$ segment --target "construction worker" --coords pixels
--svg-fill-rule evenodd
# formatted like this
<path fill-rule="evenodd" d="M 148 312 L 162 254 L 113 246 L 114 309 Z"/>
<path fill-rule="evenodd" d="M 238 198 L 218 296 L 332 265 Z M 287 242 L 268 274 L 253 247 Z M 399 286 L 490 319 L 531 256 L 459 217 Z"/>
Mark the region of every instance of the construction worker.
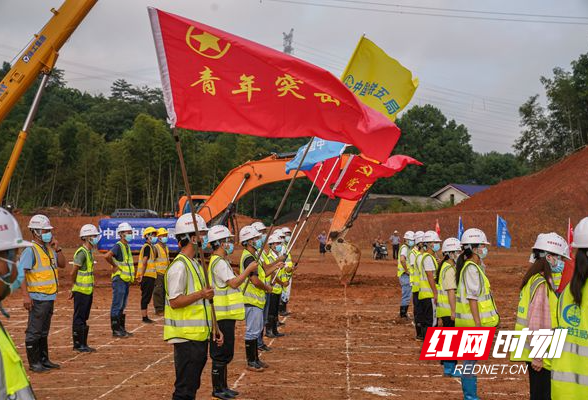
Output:
<path fill-rule="evenodd" d="M 399 251 L 397 276 L 399 279 L 401 287 L 401 293 L 400 318 L 408 319 L 408 311 L 411 295 L 410 272 L 411 268 L 409 262 L 408 256 L 414 245 L 414 231 L 406 231 L 403 237 L 403 243 L 400 247 Z"/>
<path fill-rule="evenodd" d="M 142 322 L 150 324 L 155 322 L 148 317 L 148 307 L 152 297 L 157 276 L 156 266 L 157 250 L 154 248 L 158 241 L 157 234 L 157 230 L 153 227 L 146 227 L 143 232 L 143 237 L 145 241 L 140 251 L 136 280 L 140 284 L 141 290 L 141 306 Z"/>
<path fill-rule="evenodd" d="M 581 220 L 575 228 L 571 247 L 576 248 L 574 273 L 571 280 L 559 297 L 557 309 L 557 319 L 558 327 L 568 330 L 566 338 L 560 358 L 552 359 L 551 394 L 553 400 L 572 399 L 588 399 L 588 375 L 586 371 L 586 365 L 588 365 L 588 239 L 588 217 Z"/>
<path fill-rule="evenodd" d="M 436 273 L 437 295 L 436 317 L 442 320 L 443 327 L 455 327 L 456 305 L 456 291 L 457 287 L 456 270 L 456 262 L 461 251 L 461 244 L 458 238 L 447 238 L 442 242 L 441 251 L 444 257 L 438 264 L 438 269 Z M 462 375 L 455 368 L 458 362 L 454 360 L 444 360 L 442 363 L 444 367 L 444 377 L 459 377 Z"/>
<path fill-rule="evenodd" d="M 125 338 L 134 335 L 126 330 L 125 321 L 126 319 L 124 311 L 126 307 L 128 298 L 130 285 L 134 282 L 135 274 L 135 270 L 132 253 L 130 248 L 129 243 L 133 238 L 133 230 L 129 223 L 123 222 L 117 226 L 116 233 L 120 240 L 106 253 L 105 260 L 111 265 L 112 269 L 111 280 L 113 293 L 111 309 L 111 328 L 113 333 L 113 337 Z"/>
<path fill-rule="evenodd" d="M 57 268 L 63 269 L 66 263 L 62 250 L 52 232 L 53 228 L 45 215 L 36 215 L 31 218 L 28 226 L 33 236 L 33 246 L 25 248 L 20 258 L 19 267 L 25 271 L 25 279 L 23 283 L 23 301 L 25 309 L 29 310 L 29 315 L 25 338 L 27 355 L 30 370 L 34 372 L 44 372 L 50 369 L 58 368 L 61 366 L 50 361 L 48 351 L 48 338 L 54 307 L 54 303 L 58 290 L 58 273 Z"/>
<path fill-rule="evenodd" d="M 163 315 L 164 309 L 164 276 L 169 263 L 169 249 L 167 245 L 168 239 L 168 230 L 162 227 L 157 230 L 157 236 L 158 240 L 154 247 L 156 251 L 156 270 L 157 274 L 153 294 L 153 303 L 156 315 Z"/>
<path fill-rule="evenodd" d="M 264 321 L 263 316 L 263 311 L 266 301 L 266 293 L 272 292 L 272 288 L 266 282 L 266 270 L 264 268 L 265 263 L 257 259 L 255 255 L 262 246 L 262 234 L 256 230 L 252 225 L 242 227 L 239 233 L 239 240 L 244 249 L 243 250 L 240 261 L 240 274 L 247 270 L 251 263 L 255 263 L 258 267 L 249 274 L 247 279 L 243 286 L 242 292 L 244 296 L 246 329 L 245 336 L 245 344 L 247 363 L 247 369 L 256 372 L 261 372 L 270 366 L 259 359 L 259 355 L 258 342 L 260 334 L 262 334 Z M 267 273 L 271 274 L 272 270 L 268 268 Z"/>
<path fill-rule="evenodd" d="M 282 250 L 282 255 L 286 257 L 284 262 L 286 267 L 284 270 L 285 276 L 288 280 L 288 285 L 283 288 L 279 309 L 279 315 L 284 317 L 290 315 L 290 313 L 287 309 L 288 302 L 289 302 L 292 284 L 292 280 L 294 269 L 294 264 L 292 259 L 291 254 L 288 248 L 290 245 L 292 230 L 288 227 L 282 227 L 280 231 L 284 241 L 284 244 Z M 278 322 L 278 326 L 283 323 Z"/>
<path fill-rule="evenodd" d="M 235 327 L 236 321 L 245 319 L 245 310 L 243 296 L 239 288 L 251 273 L 257 270 L 257 265 L 253 262 L 238 276 L 234 275 L 228 256 L 232 254 L 234 250 L 233 236 L 227 227 L 219 224 L 210 228 L 207 235 L 209 244 L 213 251 L 210 259 L 208 271 L 210 283 L 214 290 L 214 303 L 219 330 L 223 333 L 224 341 L 222 346 L 211 345 L 210 354 L 212 361 L 212 367 L 211 371 L 213 391 L 212 396 L 221 400 L 235 398 L 239 393 L 228 388 L 227 377 L 227 367 L 234 357 L 235 334 Z"/>
<path fill-rule="evenodd" d="M 16 348 L 9 334 L 0 321 L 0 399 L 11 399 L 34 400 L 35 396 L 29 382 L 25 368 Z M 5 209 L 0 208 L 0 226 L 4 227 L 0 232 L 0 310 L 3 311 L 1 303 L 14 290 L 19 287 L 12 286 L 17 280 L 19 272 L 17 266 L 17 249 L 31 247 L 32 243 L 24 240 L 16 219 Z"/>
<path fill-rule="evenodd" d="M 545 234 L 539 234 L 533 247 L 532 259 L 533 263 L 523 278 L 519 300 L 515 330 L 522 330 L 526 328 L 532 331 L 536 331 L 540 329 L 551 329 L 557 327 L 557 299 L 556 288 L 553 281 L 552 272 L 562 272 L 564 264 L 563 258 L 568 259 L 568 246 L 567 241 L 556 233 L 549 233 Z M 529 373 L 530 395 L 530 400 L 551 400 L 551 359 L 530 359 L 530 349 L 526 345 L 520 358 L 515 357 L 515 353 L 511 351 L 511 361 L 524 361 L 527 365 Z"/>
<path fill-rule="evenodd" d="M 421 332 L 421 336 L 425 337 L 428 328 L 436 325 L 436 317 L 437 289 L 435 279 L 435 275 L 438 268 L 437 254 L 441 249 L 441 241 L 438 235 L 434 230 L 426 231 L 423 237 L 423 254 L 419 264 L 419 293 L 418 297 L 421 309 L 420 320 Z"/>
<path fill-rule="evenodd" d="M 288 281 L 285 270 L 286 266 L 284 263 L 284 267 L 275 271 L 273 275 L 268 275 L 268 283 L 272 286 L 272 290 L 269 296 L 268 316 L 266 324 L 266 336 L 270 338 L 282 337 L 285 334 L 278 332 L 278 322 L 279 304 L 283 289 L 288 285 Z M 269 250 L 268 257 L 271 263 L 275 263 L 279 257 L 283 257 L 282 253 L 283 247 L 283 239 L 280 231 L 273 233 L 268 239 Z"/>
<path fill-rule="evenodd" d="M 204 270 L 197 260 L 197 248 L 203 244 L 197 240 L 196 228 L 202 237 L 208 229 L 202 217 L 196 214 L 197 227 L 194 226 L 193 216 L 189 213 L 179 217 L 176 223 L 175 232 L 180 252 L 170 265 L 165 275 L 164 286 L 166 295 L 164 317 L 164 340 L 174 345 L 175 388 L 172 399 L 177 400 L 194 400 L 200 385 L 202 372 L 206 364 L 208 353 L 208 345 L 212 328 L 212 312 L 210 302 L 214 295 L 214 290 L 206 285 L 206 278 Z M 222 347 L 223 341 L 222 332 L 219 332 L 216 343 Z"/>
<path fill-rule="evenodd" d="M 485 266 L 483 261 L 487 256 L 489 243 L 484 232 L 476 228 L 470 228 L 463 233 L 461 243 L 463 251 L 459 257 L 456 266 L 456 273 L 458 278 L 455 327 L 496 327 L 500 320 L 492 295 L 489 281 L 485 273 Z M 466 400 L 477 400 L 477 378 L 473 371 L 473 367 L 476 361 L 466 359 L 463 363 L 463 372 L 461 377 L 462 391 Z"/>
<path fill-rule="evenodd" d="M 73 350 L 80 352 L 94 352 L 95 349 L 87 345 L 89 326 L 87 325 L 93 301 L 94 277 L 94 263 L 93 250 L 97 245 L 101 236 L 96 226 L 89 224 L 85 224 L 80 230 L 79 236 L 83 243 L 75 252 L 73 261 L 71 298 L 73 298 L 74 308 L 72 327 L 73 346 Z"/>
<path fill-rule="evenodd" d="M 416 333 L 416 340 L 424 340 L 424 336 L 422 336 L 422 328 L 420 324 L 422 317 L 421 304 L 419 301 L 419 286 L 420 280 L 419 269 L 420 261 L 422 257 L 422 244 L 424 233 L 423 231 L 416 231 L 414 235 L 414 246 L 411 250 L 411 254 L 409 256 L 409 263 L 412 268 L 410 277 L 413 305 L 413 317 Z"/>

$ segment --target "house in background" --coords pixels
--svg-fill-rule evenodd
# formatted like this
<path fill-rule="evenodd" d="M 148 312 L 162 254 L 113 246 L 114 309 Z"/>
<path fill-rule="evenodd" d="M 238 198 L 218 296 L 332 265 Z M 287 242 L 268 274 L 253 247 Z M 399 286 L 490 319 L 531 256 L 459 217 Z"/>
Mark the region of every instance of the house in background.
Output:
<path fill-rule="evenodd" d="M 484 190 L 490 187 L 489 185 L 477 185 L 455 184 L 452 183 L 447 185 L 436 192 L 430 196 L 430 197 L 438 200 L 443 203 L 450 203 L 453 205 L 457 204 L 469 198 L 475 194 Z"/>

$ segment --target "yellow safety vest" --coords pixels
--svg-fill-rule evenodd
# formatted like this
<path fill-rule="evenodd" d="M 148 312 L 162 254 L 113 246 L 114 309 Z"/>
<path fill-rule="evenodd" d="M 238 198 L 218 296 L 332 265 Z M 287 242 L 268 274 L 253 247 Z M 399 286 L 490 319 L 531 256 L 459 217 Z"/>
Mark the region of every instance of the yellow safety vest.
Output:
<path fill-rule="evenodd" d="M 122 252 L 123 256 L 123 261 L 119 261 L 115 258 L 112 259 L 117 267 L 116 273 L 111 274 L 111 279 L 114 279 L 118 275 L 122 281 L 131 283 L 134 282 L 135 274 L 135 269 L 133 260 L 132 253 L 128 244 L 125 245 L 120 241 L 116 243 L 120 248 Z"/>
<path fill-rule="evenodd" d="M 283 288 L 280 284 L 276 283 L 280 280 L 286 280 L 285 277 L 285 272 L 283 267 L 276 272 L 277 273 L 277 277 L 274 284 L 273 285 L 272 284 L 273 277 L 272 279 L 271 275 L 267 277 L 267 282 L 268 284 L 272 285 L 272 293 L 273 294 L 280 294 L 283 292 Z M 272 252 L 271 252 L 267 255 L 268 263 L 266 264 L 271 264 L 277 260 L 277 255 L 276 255 Z"/>
<path fill-rule="evenodd" d="M 552 272 L 552 278 L 555 290 L 558 290 L 559 287 L 561 282 L 562 277 L 562 273 Z"/>
<path fill-rule="evenodd" d="M 431 258 L 435 266 L 435 270 L 436 272 L 438 264 L 434 256 L 429 253 L 424 253 L 420 259 L 419 272 L 419 293 L 418 297 L 420 301 L 421 300 L 434 297 L 434 293 L 431 287 L 427 278 L 427 274 L 424 267 L 424 262 L 427 257 Z M 435 271 L 433 274 L 435 275 Z"/>
<path fill-rule="evenodd" d="M 145 243 L 140 251 L 138 265 L 140 271 L 143 271 L 145 277 L 156 278 L 157 274 L 156 267 L 156 260 L 157 256 L 155 247 L 149 243 Z M 146 266 L 143 261 L 144 257 L 144 252 L 146 248 L 150 248 L 150 253 L 147 262 Z"/>
<path fill-rule="evenodd" d="M 398 264 L 397 277 L 399 278 L 405 273 L 409 273 L 408 260 L 408 253 L 409 247 L 405 244 L 404 244 L 400 247 L 399 252 Z M 405 269 L 400 260 L 400 256 L 405 248 L 407 249 L 407 258 L 406 262 L 407 264 L 406 269 Z"/>
<path fill-rule="evenodd" d="M 209 279 L 214 289 L 214 304 L 217 320 L 244 320 L 245 316 L 244 300 L 243 295 L 239 289 L 234 289 L 228 285 L 224 286 L 218 286 L 214 277 L 214 269 L 220 260 L 224 260 L 230 265 L 229 261 L 215 254 L 213 254 L 210 259 L 208 271 Z"/>
<path fill-rule="evenodd" d="M 563 290 L 558 302 L 557 320 L 559 328 L 567 328 L 568 330 L 561 357 L 552 359 L 551 394 L 553 400 L 588 399 L 588 284 L 584 283 L 582 290 L 582 305 L 575 304 L 569 285 Z"/>
<path fill-rule="evenodd" d="M 286 254 L 285 267 L 288 268 L 293 268 L 293 263 L 291 255 L 288 251 Z M 293 272 L 286 272 L 284 267 L 284 276 L 289 280 L 292 278 L 293 274 Z"/>
<path fill-rule="evenodd" d="M 451 269 L 456 269 L 455 265 L 448 260 L 443 263 L 439 272 L 439 277 L 437 287 L 438 292 L 436 314 L 437 318 L 451 316 L 451 306 L 449 302 L 449 298 L 447 289 L 443 287 L 443 283 L 446 273 Z"/>
<path fill-rule="evenodd" d="M 87 249 L 82 245 L 76 252 L 74 256 L 74 260 L 79 252 L 85 252 L 85 265 L 79 267 L 77 273 L 75 282 L 71 290 L 77 292 L 87 295 L 91 295 L 93 293 L 94 281 L 94 276 L 93 272 L 94 266 L 94 261 L 92 253 Z"/>
<path fill-rule="evenodd" d="M 157 252 L 157 256 L 155 262 L 156 272 L 160 275 L 164 275 L 167 268 L 169 264 L 169 248 L 164 244 L 159 242 L 154 246 Z"/>
<path fill-rule="evenodd" d="M 26 273 L 27 290 L 32 293 L 55 294 L 58 292 L 58 277 L 56 265 L 56 260 L 54 260 L 52 255 L 53 251 L 49 249 L 49 252 L 44 248 L 35 242 L 34 241 L 32 249 L 34 257 L 34 263 L 32 269 Z"/>
<path fill-rule="evenodd" d="M 410 276 L 410 281 L 412 288 L 412 293 L 416 293 L 419 292 L 419 284 L 420 280 L 419 275 L 418 261 L 421 254 L 417 247 L 415 245 L 411 250 L 414 256 L 414 262 L 409 266 Z"/>
<path fill-rule="evenodd" d="M 522 289 L 520 295 L 517 312 L 517 317 L 515 326 L 515 330 L 522 330 L 529 327 L 528 313 L 531 302 L 535 295 L 537 290 L 541 284 L 546 284 L 547 282 L 541 274 L 534 274 Z M 557 319 L 556 315 L 557 311 L 557 297 L 554 291 L 547 288 L 551 319 L 551 328 L 557 327 Z M 527 337 L 521 358 L 514 358 L 514 352 L 511 352 L 510 361 L 518 361 L 533 362 L 529 357 L 531 350 L 529 339 Z M 550 363 L 551 359 L 543 358 L 543 367 L 547 369 L 551 369 Z"/>
<path fill-rule="evenodd" d="M 251 283 L 249 277 L 241 286 L 241 290 L 243 294 L 244 298 L 244 303 L 260 308 L 264 308 L 266 300 L 266 292 L 263 290 L 256 287 Z M 258 277 L 260 281 L 265 283 L 266 279 L 265 272 L 261 263 L 257 260 L 253 254 L 246 249 L 244 249 L 240 260 L 240 274 L 245 270 L 244 264 L 244 260 L 250 256 L 255 258 L 254 259 L 258 264 Z"/>
<path fill-rule="evenodd" d="M 499 323 L 500 319 L 490 290 L 490 285 L 489 281 L 481 267 L 471 260 L 467 260 L 461 272 L 457 289 L 456 310 L 456 319 L 455 323 L 456 327 L 475 327 L 475 323 L 471 309 L 466 295 L 465 272 L 468 267 L 477 268 L 480 276 L 480 284 L 482 291 L 477 300 L 477 305 L 482 327 L 496 327 Z"/>
<path fill-rule="evenodd" d="M 27 377 L 23 363 L 9 334 L 5 330 L 0 322 L 0 399 L 34 400 L 35 397 Z"/>
<path fill-rule="evenodd" d="M 168 340 L 178 338 L 195 341 L 204 341 L 208 340 L 210 332 L 210 322 L 211 310 L 210 303 L 204 299 L 199 300 L 185 307 L 173 309 L 170 305 L 167 280 L 169 276 L 166 274 L 164 279 L 165 297 L 164 320 L 164 340 Z M 201 267 L 196 260 L 191 260 L 181 252 L 170 265 L 170 267 L 179 262 L 185 268 L 186 276 L 186 285 L 183 294 L 188 295 L 202 290 L 205 286 L 204 273 Z"/>

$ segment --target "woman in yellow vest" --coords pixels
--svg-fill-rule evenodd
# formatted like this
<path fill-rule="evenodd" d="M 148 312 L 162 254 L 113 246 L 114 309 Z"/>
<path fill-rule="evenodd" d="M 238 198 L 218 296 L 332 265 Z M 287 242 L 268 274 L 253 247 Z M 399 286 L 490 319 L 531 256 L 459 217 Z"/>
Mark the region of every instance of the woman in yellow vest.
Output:
<path fill-rule="evenodd" d="M 23 363 L 9 334 L 0 321 L 0 399 L 34 400 L 35 396 L 28 379 Z M 17 249 L 33 246 L 31 242 L 24 241 L 16 219 L 5 209 L 0 208 L 0 225 L 6 228 L 0 231 L 0 309 L 2 309 L 1 301 L 12 293 L 10 287 L 16 280 L 18 275 L 17 260 Z"/>
<path fill-rule="evenodd" d="M 400 318 L 408 319 L 408 311 L 411 294 L 411 289 L 410 278 L 411 268 L 409 262 L 409 255 L 411 252 L 414 245 L 414 231 L 406 231 L 403 237 L 403 243 L 400 247 L 399 251 L 397 276 L 401 286 Z"/>
<path fill-rule="evenodd" d="M 29 311 L 29 315 L 25 338 L 27 354 L 29 361 L 29 369 L 34 372 L 44 372 L 50 369 L 59 368 L 59 365 L 50 361 L 48 351 L 48 338 L 54 307 L 54 303 L 58 290 L 58 269 L 64 268 L 66 263 L 62 250 L 52 232 L 53 228 L 45 215 L 36 215 L 31 218 L 28 226 L 33 236 L 33 246 L 25 249 L 20 258 L 19 267 L 25 271 L 25 279 L 23 283 L 23 305 Z"/>
<path fill-rule="evenodd" d="M 444 258 L 438 264 L 438 269 L 436 274 L 437 292 L 438 291 L 436 313 L 437 318 L 442 320 L 443 327 L 455 327 L 456 301 L 456 290 L 457 286 L 456 271 L 456 261 L 461 251 L 461 242 L 456 238 L 446 238 L 442 244 L 441 249 Z M 454 370 L 458 361 L 452 360 L 444 360 L 442 363 L 444 367 L 444 377 L 458 377 L 462 375 Z"/>
<path fill-rule="evenodd" d="M 74 254 L 73 267 L 71 275 L 72 279 L 72 285 L 71 298 L 73 298 L 74 306 L 72 329 L 73 343 L 73 350 L 81 352 L 93 352 L 96 350 L 88 346 L 87 342 L 89 330 L 88 321 L 93 300 L 94 278 L 94 263 L 93 250 L 98 243 L 100 236 L 98 229 L 93 224 L 85 224 L 80 230 L 80 237 L 83 243 Z"/>
<path fill-rule="evenodd" d="M 227 367 L 234 357 L 235 334 L 235 327 L 236 321 L 241 321 L 245 319 L 244 299 L 239 287 L 253 271 L 257 270 L 257 265 L 253 262 L 239 275 L 235 276 L 228 258 L 234 251 L 233 236 L 227 227 L 219 224 L 210 228 L 207 235 L 208 242 L 213 251 L 210 259 L 208 271 L 209 275 L 209 281 L 214 290 L 214 303 L 219 329 L 223 333 L 224 341 L 223 346 L 215 346 L 211 345 L 210 354 L 212 361 L 212 367 L 211 371 L 213 391 L 212 396 L 221 400 L 235 398 L 239 393 L 228 388 L 227 380 Z"/>
<path fill-rule="evenodd" d="M 145 241 L 140 251 L 136 279 L 141 288 L 141 306 L 142 322 L 149 324 L 155 322 L 148 317 L 148 307 L 152 297 L 157 276 L 156 264 L 157 254 L 155 247 L 158 241 L 156 228 L 148 227 L 143 230 L 143 237 Z"/>
<path fill-rule="evenodd" d="M 491 293 L 489 281 L 485 273 L 485 265 L 483 261 L 487 256 L 489 243 L 485 234 L 482 230 L 475 228 L 470 228 L 463 233 L 461 241 L 463 251 L 457 262 L 457 294 L 455 327 L 496 327 L 499 323 L 500 319 Z M 465 400 L 477 400 L 477 378 L 473 371 L 473 367 L 476 361 L 464 360 L 461 379 L 463 395 Z"/>
<path fill-rule="evenodd" d="M 169 250 L 167 245 L 168 239 L 168 230 L 162 227 L 157 230 L 157 236 L 158 240 L 154 247 L 155 247 L 157 255 L 156 258 L 156 270 L 157 274 L 153 294 L 153 303 L 156 315 L 163 315 L 164 307 L 164 277 L 166 270 L 169 265 Z"/>
<path fill-rule="evenodd" d="M 533 263 L 526 273 L 522 281 L 515 330 L 522 330 L 526 328 L 532 331 L 555 328 L 557 324 L 556 317 L 557 301 L 556 288 L 554 284 L 552 274 L 563 270 L 564 262 L 563 258 L 568 258 L 568 245 L 565 239 L 554 233 L 539 234 L 533 247 L 533 253 L 531 257 Z M 511 353 L 511 361 L 523 361 L 527 364 L 529 373 L 530 395 L 530 400 L 551 400 L 551 364 L 549 359 L 530 359 L 530 341 L 528 337 L 521 357 L 516 358 L 514 352 Z"/>
<path fill-rule="evenodd" d="M 421 304 L 419 301 L 419 283 L 420 279 L 419 274 L 419 267 L 422 256 L 422 251 L 424 231 L 416 231 L 414 235 L 414 245 L 409 256 L 409 264 L 411 267 L 411 272 L 410 277 L 413 306 L 413 317 L 416 333 L 415 340 L 424 340 L 424 336 L 422 336 L 422 330 L 420 322 L 422 313 L 421 308 Z"/>
<path fill-rule="evenodd" d="M 266 336 L 270 338 L 282 337 L 285 334 L 278 332 L 279 312 L 279 304 L 283 289 L 288 286 L 289 281 L 286 276 L 285 266 L 275 271 L 273 275 L 268 276 L 268 281 L 272 287 L 272 291 L 269 296 L 268 318 L 266 324 Z M 270 262 L 273 263 L 283 258 L 282 252 L 283 248 L 283 240 L 280 231 L 273 233 L 268 239 L 268 243 L 270 250 L 268 255 Z"/>
<path fill-rule="evenodd" d="M 419 293 L 418 298 L 420 305 L 420 316 L 419 320 L 421 329 L 421 336 L 424 338 L 429 327 L 436 326 L 436 312 L 435 310 L 437 298 L 437 289 L 435 281 L 435 275 L 438 268 L 437 253 L 441 248 L 441 241 L 438 234 L 434 231 L 430 230 L 423 235 L 423 251 L 419 266 Z"/>
<path fill-rule="evenodd" d="M 566 338 L 560 358 L 553 358 L 552 363 L 551 386 L 551 395 L 553 400 L 582 399 L 588 399 L 588 283 L 588 216 L 579 222 L 574 231 L 574 239 L 571 246 L 576 249 L 574 273 L 570 282 L 563 291 L 559 298 L 557 310 L 557 317 L 558 327 L 568 330 Z"/>

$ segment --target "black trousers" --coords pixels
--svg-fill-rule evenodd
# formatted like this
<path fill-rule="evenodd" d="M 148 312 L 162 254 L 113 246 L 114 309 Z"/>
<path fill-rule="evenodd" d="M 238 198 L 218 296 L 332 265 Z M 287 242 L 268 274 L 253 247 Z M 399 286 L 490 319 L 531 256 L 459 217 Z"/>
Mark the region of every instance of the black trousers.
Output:
<path fill-rule="evenodd" d="M 214 363 L 217 363 L 227 365 L 231 362 L 234 356 L 235 332 L 235 320 L 219 320 L 218 323 L 219 328 L 225 338 L 222 346 L 217 346 L 217 344 L 211 340 L 210 347 L 210 356 Z"/>
<path fill-rule="evenodd" d="M 426 299 L 419 299 L 417 305 L 418 303 L 418 314 L 416 317 L 416 323 L 421 325 L 424 328 L 432 327 L 434 322 L 433 309 L 433 305 L 431 297 Z M 415 309 L 415 314 L 417 312 Z"/>
<path fill-rule="evenodd" d="M 148 306 L 151 301 L 155 285 L 155 278 L 143 276 L 141 283 L 141 310 L 147 310 Z"/>
<path fill-rule="evenodd" d="M 418 292 L 414 292 L 412 293 L 413 307 L 413 318 L 415 325 L 417 324 L 419 315 L 421 312 L 420 307 L 421 309 L 421 306 L 418 299 Z"/>
<path fill-rule="evenodd" d="M 398 259 L 399 247 L 399 245 L 398 244 L 394 244 L 393 247 L 393 259 Z"/>
<path fill-rule="evenodd" d="M 174 385 L 175 389 L 171 400 L 194 400 L 201 383 L 201 375 L 207 361 L 208 351 L 208 341 L 188 341 L 174 344 L 174 361 L 176 377 Z"/>
<path fill-rule="evenodd" d="M 89 318 L 93 300 L 93 294 L 88 295 L 77 292 L 73 292 L 74 311 L 73 314 L 73 327 L 79 327 L 86 326 Z"/>
<path fill-rule="evenodd" d="M 445 317 L 441 317 L 442 323 L 443 323 L 443 327 L 455 327 L 455 321 L 450 318 L 452 317 L 448 316 L 443 316 Z"/>
<path fill-rule="evenodd" d="M 530 390 L 530 400 L 551 400 L 551 371 L 544 368 L 540 371 L 536 371 L 531 367 L 531 363 L 527 362 L 528 370 L 529 374 Z"/>
<path fill-rule="evenodd" d="M 270 303 L 269 301 L 268 316 L 273 316 L 277 318 L 278 316 L 279 310 L 279 306 L 281 295 L 282 294 L 277 294 L 271 293 L 269 297 Z"/>
<path fill-rule="evenodd" d="M 54 309 L 54 301 L 52 300 L 46 301 L 32 300 L 31 310 L 29 311 L 28 324 L 25 333 L 25 341 L 29 342 L 38 340 L 42 338 L 48 337 L 50 329 L 51 321 Z"/>

